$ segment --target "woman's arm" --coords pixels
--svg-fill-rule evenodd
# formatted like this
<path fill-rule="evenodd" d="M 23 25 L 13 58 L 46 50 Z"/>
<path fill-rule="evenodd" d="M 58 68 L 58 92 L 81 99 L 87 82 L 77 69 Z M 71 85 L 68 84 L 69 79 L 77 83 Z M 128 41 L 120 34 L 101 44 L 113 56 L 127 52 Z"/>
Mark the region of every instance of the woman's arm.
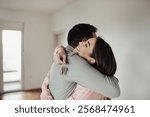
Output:
<path fill-rule="evenodd" d="M 51 94 L 50 90 L 48 88 L 50 77 L 50 73 L 49 71 L 43 82 L 41 88 L 42 91 L 40 97 L 41 100 L 53 100 L 53 96 Z"/>

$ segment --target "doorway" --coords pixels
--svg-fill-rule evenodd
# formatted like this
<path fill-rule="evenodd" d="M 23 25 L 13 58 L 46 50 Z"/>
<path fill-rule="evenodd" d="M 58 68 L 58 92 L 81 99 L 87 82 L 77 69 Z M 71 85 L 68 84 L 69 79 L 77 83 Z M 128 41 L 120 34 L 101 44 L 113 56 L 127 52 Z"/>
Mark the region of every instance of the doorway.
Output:
<path fill-rule="evenodd" d="M 22 32 L 19 30 L 2 30 L 2 56 L 3 72 L 3 92 L 9 92 L 19 90 L 21 90 L 21 80 L 22 72 L 21 68 L 22 68 L 21 62 L 22 48 L 21 50 L 22 40 Z"/>

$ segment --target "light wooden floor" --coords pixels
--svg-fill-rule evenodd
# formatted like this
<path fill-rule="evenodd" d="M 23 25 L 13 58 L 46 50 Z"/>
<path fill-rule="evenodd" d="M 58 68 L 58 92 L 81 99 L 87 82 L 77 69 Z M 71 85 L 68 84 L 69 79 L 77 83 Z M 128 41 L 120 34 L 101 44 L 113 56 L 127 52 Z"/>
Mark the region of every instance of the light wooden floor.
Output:
<path fill-rule="evenodd" d="M 2 94 L 0 96 L 1 101 L 2 100 L 40 100 L 40 96 L 41 90 L 39 89 L 35 89 L 37 90 L 22 91 L 8 93 Z"/>

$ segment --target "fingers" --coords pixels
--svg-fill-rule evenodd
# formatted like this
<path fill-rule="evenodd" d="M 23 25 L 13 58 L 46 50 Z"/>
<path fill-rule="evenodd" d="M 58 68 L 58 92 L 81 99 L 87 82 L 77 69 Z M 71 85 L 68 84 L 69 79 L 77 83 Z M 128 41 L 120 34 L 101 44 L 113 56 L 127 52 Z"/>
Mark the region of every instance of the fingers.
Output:
<path fill-rule="evenodd" d="M 54 61 L 58 64 L 62 64 L 63 63 L 61 59 L 59 54 L 56 54 L 54 58 Z"/>
<path fill-rule="evenodd" d="M 64 56 L 63 54 L 62 59 L 63 64 L 66 64 L 66 60 L 67 62 L 66 58 L 67 59 L 65 54 Z"/>
<path fill-rule="evenodd" d="M 66 54 L 60 53 L 61 54 L 56 54 L 54 57 L 54 62 L 56 62 L 58 64 L 66 64 L 66 58 L 67 60 Z"/>
<path fill-rule="evenodd" d="M 67 59 L 66 61 L 67 57 L 67 55 L 65 51 L 65 48 L 62 46 L 60 45 L 56 47 L 54 53 L 54 57 L 53 58 L 54 62 L 56 62 L 58 64 L 66 64 Z"/>
<path fill-rule="evenodd" d="M 54 57 L 54 62 L 58 64 L 63 64 L 63 60 L 62 62 L 61 58 L 59 54 L 56 54 Z"/>

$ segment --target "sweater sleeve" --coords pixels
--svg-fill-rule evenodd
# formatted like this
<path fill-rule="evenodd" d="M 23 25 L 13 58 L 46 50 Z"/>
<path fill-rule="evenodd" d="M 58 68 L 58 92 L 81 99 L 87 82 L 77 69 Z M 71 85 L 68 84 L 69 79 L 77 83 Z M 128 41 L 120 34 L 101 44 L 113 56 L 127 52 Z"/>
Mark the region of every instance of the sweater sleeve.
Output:
<path fill-rule="evenodd" d="M 77 55 L 72 55 L 74 56 L 67 57 L 69 58 L 69 62 L 67 74 L 66 75 L 68 76 L 63 78 L 68 81 L 76 82 L 81 85 L 94 91 L 102 94 L 108 97 L 113 98 L 118 97 L 120 94 L 120 88 L 118 83 L 118 79 L 117 78 L 113 76 L 111 77 L 105 76 L 89 64 L 88 62 Z"/>

